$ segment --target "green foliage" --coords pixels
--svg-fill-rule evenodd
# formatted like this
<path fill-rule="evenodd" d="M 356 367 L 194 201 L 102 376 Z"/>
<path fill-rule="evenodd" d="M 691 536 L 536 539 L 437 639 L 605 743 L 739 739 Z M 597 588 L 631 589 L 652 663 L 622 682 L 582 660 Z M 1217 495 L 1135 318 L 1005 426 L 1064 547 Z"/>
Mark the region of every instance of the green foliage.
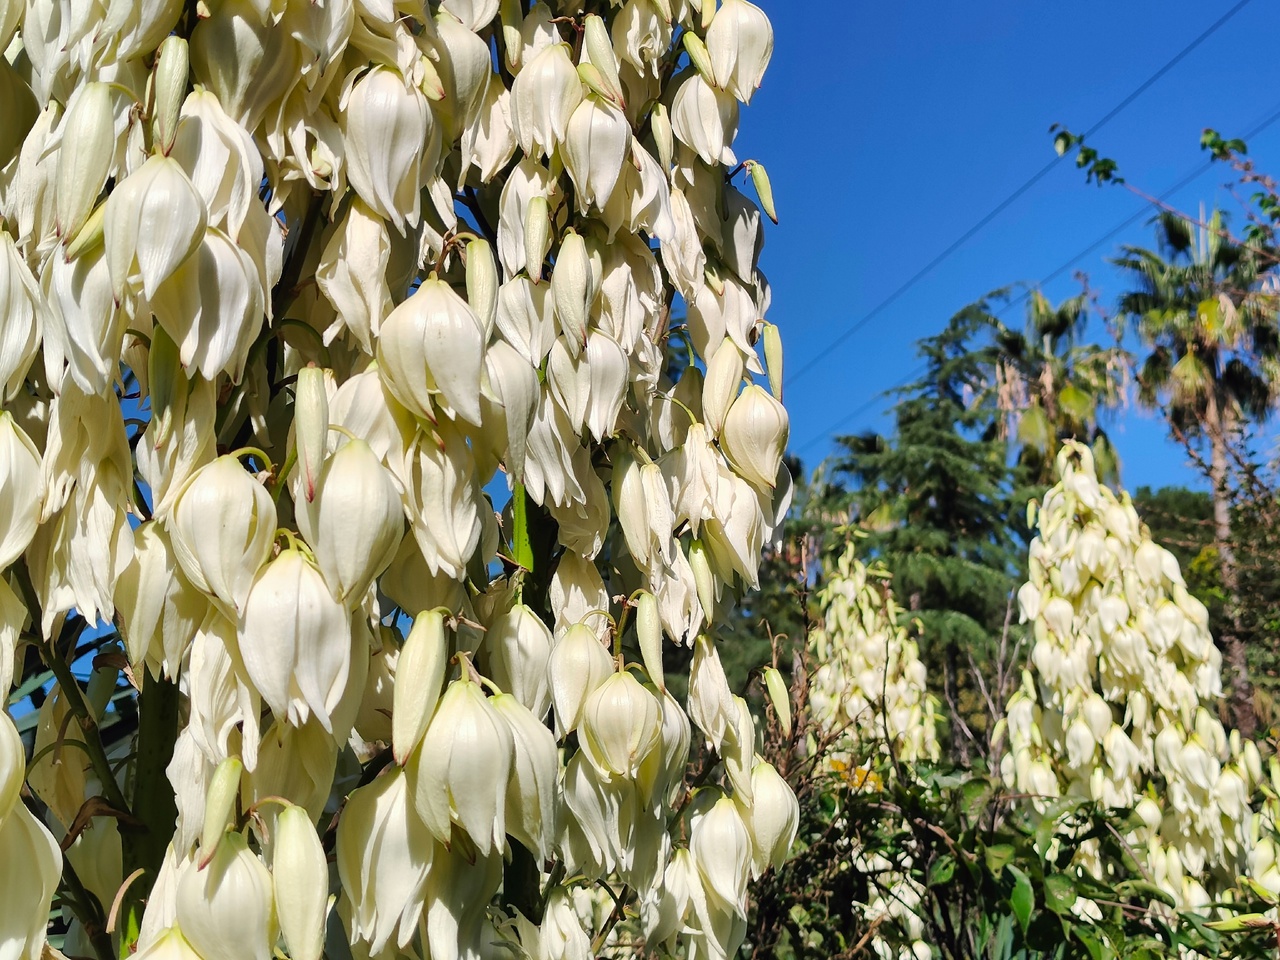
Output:
<path fill-rule="evenodd" d="M 869 956 L 886 949 L 890 956 L 907 958 L 923 944 L 928 956 L 954 960 L 1129 960 L 1180 957 L 1190 950 L 1205 958 L 1274 956 L 1274 927 L 1255 918 L 1270 905 L 1254 897 L 1226 908 L 1243 921 L 1220 923 L 1222 916 L 1175 912 L 1170 896 L 1143 878 L 1122 837 L 1132 828 L 1130 812 L 1100 809 L 1071 797 L 1050 803 L 1043 817 L 981 770 L 925 765 L 910 770 L 870 755 L 858 769 L 815 773 L 801 785 L 802 824 L 795 854 L 783 870 L 764 879 L 758 888 L 748 947 L 752 957 L 805 958 Z M 1104 869 L 1103 878 L 1090 876 L 1072 863 L 1077 843 L 1096 842 Z M 869 912 L 860 905 L 877 901 L 913 903 L 912 920 Z"/>

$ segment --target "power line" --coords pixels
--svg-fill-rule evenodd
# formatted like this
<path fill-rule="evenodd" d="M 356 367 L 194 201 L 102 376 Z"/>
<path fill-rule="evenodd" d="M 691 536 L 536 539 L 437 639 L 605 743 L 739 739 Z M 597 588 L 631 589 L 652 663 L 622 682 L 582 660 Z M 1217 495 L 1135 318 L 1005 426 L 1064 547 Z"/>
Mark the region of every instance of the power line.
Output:
<path fill-rule="evenodd" d="M 1063 157 L 1057 155 L 1001 201 L 940 253 L 921 268 L 905 282 L 830 342 L 806 363 L 785 378 L 788 385 L 827 359 L 833 349 L 844 343 L 928 275 L 1056 167 Z M 1210 36 L 1231 19 L 1252 0 L 1240 0 L 1237 3 L 1086 130 L 1083 136 L 1087 138 L 1108 123 L 1171 70 Z"/>
<path fill-rule="evenodd" d="M 1040 279 L 1035 285 L 997 311 L 998 317 L 1029 300 L 1033 290 L 1041 288 L 1064 273 L 1080 260 L 1092 253 L 1141 219 L 1148 211 L 1149 205 L 1144 203 L 1138 211 L 1123 220 Z M 805 452 L 863 413 L 875 406 L 887 395 L 906 386 L 923 374 L 928 369 L 926 365 L 916 368 L 902 381 L 847 413 L 822 432 L 814 436 L 793 452 L 799 454 Z M 1213 160 L 1201 163 L 1160 194 L 1157 199 L 1162 202 L 1169 199 L 1213 167 Z M 1252 139 L 1280 120 L 1280 109 L 1276 111 L 1246 132 L 1242 139 Z"/>

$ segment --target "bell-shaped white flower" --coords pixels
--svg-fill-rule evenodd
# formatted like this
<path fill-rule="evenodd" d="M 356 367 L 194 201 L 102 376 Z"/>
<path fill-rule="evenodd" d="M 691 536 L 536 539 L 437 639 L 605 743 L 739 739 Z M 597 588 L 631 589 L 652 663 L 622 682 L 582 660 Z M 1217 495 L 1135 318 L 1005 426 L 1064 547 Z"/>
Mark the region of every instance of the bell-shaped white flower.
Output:
<path fill-rule="evenodd" d="M 18 800 L 26 772 L 25 749 L 15 725 L 8 715 L 4 714 L 0 718 L 0 824 L 10 814 Z"/>
<path fill-rule="evenodd" d="M 4 490 L 0 502 L 0 569 L 6 568 L 24 552 L 34 537 L 39 523 L 44 496 L 44 485 L 40 454 L 28 436 L 17 424 L 11 412 L 7 410 L 0 413 L 0 490 Z"/>
<path fill-rule="evenodd" d="M 352 791 L 339 818 L 336 841 L 336 861 L 344 897 L 343 916 L 352 942 L 366 945 L 371 955 L 380 955 L 389 944 L 404 950 L 413 939 L 424 904 L 426 880 L 437 845 L 412 808 L 410 779 L 396 766 L 368 784 Z"/>
<path fill-rule="evenodd" d="M 228 455 L 218 458 L 198 471 L 179 495 L 168 524 L 175 556 L 183 571 L 196 587 L 220 601 L 229 613 L 235 614 L 242 606 L 257 572 L 270 554 L 276 531 L 276 509 L 270 493 L 244 469 L 236 458 Z"/>
<path fill-rule="evenodd" d="M 224 371 L 238 379 L 260 328 L 266 305 L 257 267 L 249 251 L 236 244 L 220 230 L 209 229 L 188 258 L 157 286 L 150 303 L 157 320 L 178 346 L 183 367 L 199 371 L 205 378 L 214 379 Z"/>
<path fill-rule="evenodd" d="M 550 154 L 565 138 L 571 116 L 583 99 L 583 86 L 569 55 L 568 47 L 562 44 L 553 44 L 544 48 L 524 65 L 512 85 L 512 125 L 521 148 L 527 156 L 534 156 L 535 145 L 539 156 Z"/>
<path fill-rule="evenodd" d="M 695 640 L 693 657 L 690 672 L 688 710 L 690 718 L 715 748 L 720 751 L 735 722 L 737 711 L 718 652 L 710 638 L 702 634 Z"/>
<path fill-rule="evenodd" d="M 758 489 L 772 489 L 775 485 L 789 435 L 789 418 L 785 409 L 768 391 L 758 384 L 751 384 L 741 392 L 728 410 L 720 435 L 725 453 L 736 472 Z"/>
<path fill-rule="evenodd" d="M 240 651 L 248 677 L 276 717 L 296 725 L 313 715 L 326 730 L 330 730 L 330 716 L 344 691 L 350 664 L 350 620 L 346 607 L 332 596 L 319 569 L 299 550 L 291 547 L 262 568 L 248 593 L 238 630 Z"/>
<path fill-rule="evenodd" d="M 389 67 L 376 66 L 355 83 L 342 100 L 340 113 L 346 150 L 347 174 L 354 189 L 373 212 L 392 222 L 403 236 L 407 225 L 416 227 L 420 216 L 420 191 L 424 158 L 429 159 L 428 144 L 436 133 L 434 121 L 425 96 L 418 88 Z"/>
<path fill-rule="evenodd" d="M 762 78 L 772 56 L 774 39 L 772 27 L 765 13 L 757 6 L 747 0 L 725 0 L 717 11 L 706 33 L 706 45 L 717 85 L 744 103 L 749 103 Z"/>
<path fill-rule="evenodd" d="M 433 276 L 424 282 L 418 290 L 387 316 L 380 330 L 378 349 L 380 369 L 390 389 L 408 409 L 430 421 L 437 418 L 432 398 L 439 393 L 458 416 L 477 426 L 481 421 L 479 397 L 484 351 L 483 325 L 470 307 L 449 285 Z"/>
<path fill-rule="evenodd" d="M 391 246 L 385 220 L 373 212 L 359 197 L 353 199 L 345 216 L 323 250 L 316 274 L 317 285 L 338 314 L 325 336 L 331 339 L 341 326 L 351 331 L 368 354 L 373 352 L 374 337 L 378 335 L 383 320 L 393 308 L 387 277 Z"/>
<path fill-rule="evenodd" d="M 483 649 L 488 674 L 500 688 L 512 695 L 538 718 L 544 717 L 551 704 L 551 694 L 548 675 L 548 666 L 552 651 L 552 634 L 540 618 L 526 604 L 518 603 L 490 625 L 485 637 Z"/>
<path fill-rule="evenodd" d="M 150 521 L 140 525 L 134 533 L 135 551 L 129 565 L 118 579 L 114 595 L 121 631 L 130 660 L 136 669 L 144 664 L 155 675 L 177 676 L 189 645 L 206 617 L 209 602 L 191 583 L 178 566 L 171 543 L 158 522 Z"/>
<path fill-rule="evenodd" d="M 797 834 L 799 822 L 799 804 L 794 792 L 773 766 L 760 759 L 751 770 L 751 797 L 749 802 L 738 804 L 740 814 L 747 827 L 752 847 L 752 877 L 757 880 L 771 865 L 775 871 L 780 869 L 787 857 Z"/>
<path fill-rule="evenodd" d="M 188 863 L 177 880 L 176 903 L 177 925 L 199 955 L 208 960 L 244 960 L 270 960 L 279 933 L 274 905 L 272 876 L 261 861 L 249 848 L 243 835 L 231 832 L 220 842 L 213 859 L 203 871 L 193 862 Z"/>
<path fill-rule="evenodd" d="M 506 792 L 506 815 L 505 824 L 507 831 L 529 850 L 544 860 L 553 855 L 552 845 L 558 833 L 559 807 L 558 750 L 555 738 L 543 722 L 510 694 L 501 694 L 492 698 L 492 707 L 509 726 L 513 741 L 513 762 Z"/>
<path fill-rule="evenodd" d="M 141 278 L 143 292 L 149 300 L 164 281 L 199 248 L 207 227 L 207 211 L 203 199 L 177 161 L 169 157 L 153 156 L 115 187 L 108 197 L 105 210 L 104 233 L 108 270 L 117 298 L 121 298 L 127 282 L 136 275 Z"/>
<path fill-rule="evenodd" d="M 397 763 L 405 763 L 424 735 L 440 696 L 449 656 L 442 612 L 430 609 L 417 616 L 400 652 L 396 665 L 392 715 L 392 744 Z"/>
<path fill-rule="evenodd" d="M 458 431 L 446 428 L 442 422 L 436 434 L 420 432 L 406 453 L 406 499 L 414 536 L 429 570 L 461 580 L 467 564 L 479 545 L 482 528 L 480 509 L 483 502 L 477 481 L 474 458 L 464 438 Z"/>
<path fill-rule="evenodd" d="M 329 458 L 321 471 L 313 500 L 300 505 L 297 514 L 299 530 L 314 550 L 317 564 L 333 597 L 352 606 L 361 600 L 375 578 L 385 570 L 395 555 L 404 531 L 404 516 L 399 493 L 391 475 L 365 441 L 357 439 L 343 443 Z"/>
<path fill-rule="evenodd" d="M 747 882 L 752 863 L 752 850 L 750 836 L 733 800 L 723 796 L 693 822 L 690 837 L 690 849 L 706 887 L 708 895 L 726 909 L 745 915 Z"/>
<path fill-rule="evenodd" d="M 720 164 L 731 166 L 737 163 L 732 147 L 737 131 L 739 116 L 739 104 L 731 94 L 716 89 L 706 82 L 699 73 L 694 72 L 689 75 L 678 89 L 672 104 L 671 115 L 672 127 L 676 137 L 695 152 L 704 163 L 714 166 Z"/>
<path fill-rule="evenodd" d="M 0 902 L 4 905 L 0 913 L 0 955 L 7 960 L 38 960 L 44 953 L 50 904 L 62 876 L 63 860 L 58 843 L 38 819 L 18 801 L 6 817 L 0 819 L 0 857 L 10 868 L 0 871 Z M 13 869 L 13 865 L 21 865 L 22 869 Z"/>
<path fill-rule="evenodd" d="M 579 726 L 587 698 L 615 672 L 612 658 L 593 630 L 584 623 L 579 622 L 569 626 L 562 636 L 557 640 L 548 663 L 548 671 L 554 711 L 557 736 L 563 738 Z"/>
<path fill-rule="evenodd" d="M 507 785 L 513 760 L 514 743 L 511 729 L 490 704 L 480 685 L 465 677 L 451 684 L 440 702 L 419 749 L 408 767 L 414 786 L 414 807 L 430 831 L 444 844 L 451 836 L 451 822 L 464 829 L 482 856 L 504 845 Z"/>
<path fill-rule="evenodd" d="M 111 87 L 106 83 L 98 81 L 84 84 L 72 98 L 63 125 L 62 145 L 58 155 L 57 183 L 54 198 L 59 235 L 69 240 L 75 237 L 88 218 L 107 179 L 116 150 L 115 122 Z"/>
<path fill-rule="evenodd" d="M 567 890 L 558 886 L 550 892 L 547 898 L 542 925 L 540 931 L 541 958 L 548 960 L 589 960 L 593 956 L 590 937 L 575 909 Z"/>
<path fill-rule="evenodd" d="M 35 358 L 48 313 L 43 296 L 35 278 L 19 252 L 11 235 L 6 231 L 0 231 L 0 314 L 7 318 L 0 328 L 0 395 L 6 401 L 10 401 L 21 387 L 27 372 Z"/>
<path fill-rule="evenodd" d="M 627 158 L 632 138 L 631 129 L 626 117 L 618 107 L 593 95 L 584 98 L 571 115 L 564 136 L 562 151 L 565 167 L 574 182 L 579 209 L 585 211 L 591 204 L 603 209 L 611 198 Z"/>
<path fill-rule="evenodd" d="M 642 569 L 659 562 L 669 564 L 671 559 L 674 518 L 669 495 L 660 467 L 653 463 L 641 464 L 625 455 L 615 467 L 613 490 L 614 505 L 628 547 L 637 565 Z"/>
<path fill-rule="evenodd" d="M 606 781 L 616 776 L 633 779 L 639 775 L 641 764 L 661 744 L 662 712 L 658 698 L 643 686 L 630 672 L 616 671 L 588 696 L 583 707 L 579 736 L 581 747 L 599 776 Z"/>
<path fill-rule="evenodd" d="M 575 230 L 568 230 L 562 239 L 551 281 L 551 292 L 557 320 L 564 337 L 569 356 L 576 358 L 587 344 L 589 311 L 597 293 L 599 280 L 599 264 L 593 264 L 584 239 Z"/>

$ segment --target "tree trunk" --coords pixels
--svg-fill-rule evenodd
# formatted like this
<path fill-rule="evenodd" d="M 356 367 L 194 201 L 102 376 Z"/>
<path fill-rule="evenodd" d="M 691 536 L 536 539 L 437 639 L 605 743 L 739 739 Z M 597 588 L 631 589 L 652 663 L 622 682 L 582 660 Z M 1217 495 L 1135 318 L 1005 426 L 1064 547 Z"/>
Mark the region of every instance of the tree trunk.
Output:
<path fill-rule="evenodd" d="M 1211 393 L 1206 411 L 1206 426 L 1210 444 L 1210 477 L 1212 488 L 1215 546 L 1218 553 L 1220 574 L 1226 599 L 1223 623 L 1220 638 L 1228 670 L 1231 693 L 1231 711 L 1234 724 L 1242 736 L 1249 737 L 1256 731 L 1257 721 L 1253 701 L 1253 689 L 1249 677 L 1246 646 L 1240 635 L 1239 610 L 1239 580 L 1231 538 L 1231 501 L 1228 483 L 1228 446 L 1234 425 L 1230 407 L 1220 408 L 1217 396 Z"/>

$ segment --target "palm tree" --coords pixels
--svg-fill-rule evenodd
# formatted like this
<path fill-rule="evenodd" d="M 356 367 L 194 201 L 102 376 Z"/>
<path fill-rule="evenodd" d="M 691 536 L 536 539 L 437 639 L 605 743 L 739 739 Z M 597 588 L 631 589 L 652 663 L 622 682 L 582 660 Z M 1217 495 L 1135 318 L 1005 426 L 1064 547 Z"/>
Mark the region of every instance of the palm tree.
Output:
<path fill-rule="evenodd" d="M 993 401 L 1002 418 L 1002 427 L 1016 442 L 1018 461 L 1027 483 L 1044 486 L 1052 482 L 1054 456 L 1064 439 L 1074 439 L 1091 444 L 1106 480 L 1118 480 L 1118 462 L 1104 429 L 1099 424 L 1099 408 L 1114 407 L 1122 400 L 1130 375 L 1131 359 L 1119 345 L 1107 346 L 1081 342 L 1089 318 L 1089 301 L 1085 292 L 1053 305 L 1039 290 L 1033 289 L 1026 298 L 1026 322 L 1022 332 L 1006 326 L 995 317 L 989 319 L 994 328 L 993 344 L 988 349 L 987 365 L 992 369 Z"/>
<path fill-rule="evenodd" d="M 1233 445 L 1239 442 L 1247 425 L 1267 419 L 1280 388 L 1280 338 L 1273 295 L 1264 289 L 1264 281 L 1277 260 L 1273 248 L 1232 240 L 1221 212 L 1198 224 L 1169 212 L 1156 217 L 1158 251 L 1128 246 L 1114 262 L 1126 272 L 1134 285 L 1118 302 L 1148 352 L 1138 374 L 1139 402 L 1165 413 L 1174 436 L 1196 457 L 1201 443 L 1209 448 L 1207 471 L 1212 488 L 1215 543 L 1228 602 L 1223 647 L 1231 671 L 1234 721 L 1244 734 L 1252 733 L 1256 723 L 1244 644 L 1239 635 L 1239 578 L 1232 547 L 1230 474 Z"/>

